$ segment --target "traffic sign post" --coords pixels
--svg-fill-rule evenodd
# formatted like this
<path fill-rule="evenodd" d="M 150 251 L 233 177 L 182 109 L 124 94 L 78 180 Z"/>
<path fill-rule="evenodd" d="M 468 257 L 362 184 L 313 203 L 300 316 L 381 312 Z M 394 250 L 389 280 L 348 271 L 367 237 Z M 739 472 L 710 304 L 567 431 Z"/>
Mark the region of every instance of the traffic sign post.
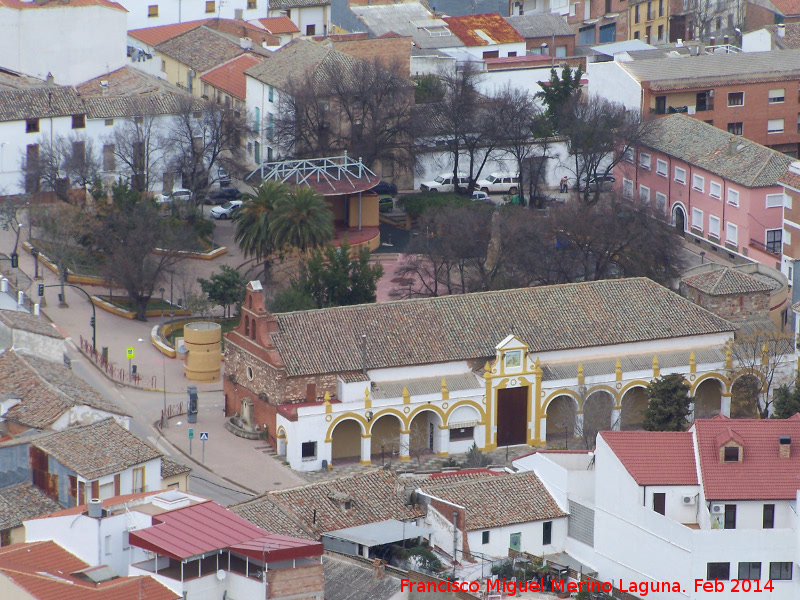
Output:
<path fill-rule="evenodd" d="M 131 362 L 135 357 L 135 347 L 127 347 L 126 352 L 126 356 L 128 360 L 129 364 L 129 381 L 133 380 L 132 379 L 132 366 Z"/>
<path fill-rule="evenodd" d="M 209 436 L 208 432 L 200 432 L 200 439 L 202 443 L 202 459 L 201 461 L 204 465 L 205 447 L 205 442 L 209 440 Z"/>
<path fill-rule="evenodd" d="M 190 456 L 192 453 L 192 441 L 194 437 L 194 428 L 188 428 L 189 449 Z"/>

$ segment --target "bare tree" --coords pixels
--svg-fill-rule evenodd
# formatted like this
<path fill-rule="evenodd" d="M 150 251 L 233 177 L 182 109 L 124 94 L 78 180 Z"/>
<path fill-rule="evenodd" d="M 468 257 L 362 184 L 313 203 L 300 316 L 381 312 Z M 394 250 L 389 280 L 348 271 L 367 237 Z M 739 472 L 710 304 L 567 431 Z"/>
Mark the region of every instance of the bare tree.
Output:
<path fill-rule="evenodd" d="M 80 135 L 75 134 L 62 140 L 63 148 L 62 153 L 64 162 L 63 169 L 72 184 L 79 186 L 86 192 L 88 185 L 96 179 L 101 169 L 100 157 L 95 150 L 93 140 Z"/>
<path fill-rule="evenodd" d="M 155 175 L 164 165 L 164 144 L 157 129 L 157 122 L 158 116 L 149 110 L 144 104 L 140 104 L 140 116 L 125 117 L 121 125 L 116 127 L 113 134 L 105 139 L 105 144 L 112 146 L 114 155 L 118 164 L 118 171 L 127 178 L 132 189 L 141 192 L 146 192 L 152 190 Z"/>
<path fill-rule="evenodd" d="M 733 342 L 728 344 L 735 367 L 733 375 L 739 379 L 745 378 L 738 387 L 736 401 L 739 410 L 758 414 L 762 418 L 768 418 L 773 400 L 771 393 L 773 384 L 783 369 L 790 367 L 793 345 L 793 336 L 769 327 L 755 327 L 738 331 Z"/>
<path fill-rule="evenodd" d="M 66 193 L 69 185 L 65 168 L 64 145 L 59 137 L 51 138 L 47 136 L 42 136 L 37 140 L 37 144 L 28 145 L 20 161 L 22 177 L 21 184 L 27 193 L 35 194 L 42 191 L 55 193 L 58 198 L 66 202 L 68 198 Z"/>
<path fill-rule="evenodd" d="M 165 148 L 170 158 L 170 167 L 181 174 L 184 187 L 192 191 L 195 204 L 202 204 L 210 187 L 221 179 L 220 166 L 229 173 L 241 172 L 245 167 L 246 155 L 242 143 L 253 130 L 247 119 L 240 112 L 212 101 L 201 101 L 188 97 L 178 99 L 178 106 L 169 128 Z"/>
<path fill-rule="evenodd" d="M 17 254 L 21 232 L 23 225 L 21 222 L 21 215 L 29 205 L 28 198 L 24 196 L 6 196 L 0 204 L 0 227 L 4 231 L 12 231 L 15 236 L 15 242 L 12 254 Z"/>
<path fill-rule="evenodd" d="M 339 137 L 338 133 L 332 132 L 332 128 L 340 126 L 338 120 L 334 118 L 326 92 L 319 87 L 312 73 L 305 73 L 291 79 L 286 87 L 285 93 L 281 95 L 278 114 L 274 121 L 274 129 L 273 138 L 278 145 L 289 153 L 300 158 L 331 155 L 343 150 L 336 145 Z"/>
<path fill-rule="evenodd" d="M 571 164 L 563 165 L 574 173 L 584 204 L 594 204 L 599 201 L 602 188 L 601 181 L 612 174 L 615 166 L 620 163 L 641 139 L 647 126 L 641 122 L 639 112 L 629 111 L 622 105 L 599 96 L 593 96 L 588 98 L 576 97 L 569 101 L 562 109 L 560 132 L 566 137 Z"/>

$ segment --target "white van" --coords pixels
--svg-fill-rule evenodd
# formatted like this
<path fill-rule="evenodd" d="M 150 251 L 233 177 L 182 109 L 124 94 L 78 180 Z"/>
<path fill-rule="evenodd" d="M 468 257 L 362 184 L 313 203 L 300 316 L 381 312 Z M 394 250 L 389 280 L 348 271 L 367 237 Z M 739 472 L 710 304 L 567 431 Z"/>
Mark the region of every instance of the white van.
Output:
<path fill-rule="evenodd" d="M 453 192 L 455 188 L 453 181 L 453 174 L 452 173 L 444 173 L 440 175 L 433 180 L 421 183 L 420 190 L 424 192 L 428 191 L 437 192 Z M 469 183 L 469 179 L 465 173 L 459 173 L 458 179 L 460 187 L 466 187 Z"/>
<path fill-rule="evenodd" d="M 498 172 L 490 174 L 486 179 L 477 180 L 476 184 L 478 189 L 487 193 L 509 193 L 514 194 L 518 192 L 519 188 L 519 174 L 511 172 Z"/>

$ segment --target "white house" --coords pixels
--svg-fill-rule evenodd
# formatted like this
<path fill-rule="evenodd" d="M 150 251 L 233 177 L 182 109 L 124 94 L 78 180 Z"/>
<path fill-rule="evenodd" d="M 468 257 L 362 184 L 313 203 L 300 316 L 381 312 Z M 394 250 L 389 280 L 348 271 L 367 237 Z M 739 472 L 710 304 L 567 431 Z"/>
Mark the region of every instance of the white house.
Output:
<path fill-rule="evenodd" d="M 521 56 L 525 56 L 527 52 L 525 39 L 502 17 L 496 13 L 469 15 L 453 17 L 443 17 L 444 21 L 451 32 L 464 45 L 452 49 L 460 54 L 463 50 L 476 60 L 491 58 L 503 58 Z M 447 53 L 449 49 L 442 48 Z"/>
<path fill-rule="evenodd" d="M 268 10 L 267 6 L 268 0 L 203 0 L 195 2 L 187 2 L 183 0 L 149 0 L 145 2 L 134 0 L 120 0 L 119 4 L 125 7 L 128 12 L 128 29 L 132 30 L 167 25 L 178 25 L 197 20 L 213 18 L 248 20 L 253 20 L 267 16 Z"/>
<path fill-rule="evenodd" d="M 52 75 L 58 85 L 73 85 L 124 66 L 126 58 L 125 37 L 127 26 L 127 11 L 120 4 L 104 0 L 88 0 L 80 2 L 39 1 L 35 2 L 0 2 L 0 67 L 41 79 Z"/>
<path fill-rule="evenodd" d="M 331 28 L 331 0 L 269 0 L 267 17 L 279 17 L 284 16 L 289 18 L 299 30 L 301 34 L 306 36 L 327 35 Z"/>
<path fill-rule="evenodd" d="M 14 348 L 25 349 L 37 356 L 56 362 L 62 361 L 67 349 L 65 339 L 52 323 L 48 322 L 44 317 L 19 310 L 4 310 L 0 311 L 0 349 Z"/>
<path fill-rule="evenodd" d="M 752 592 L 759 586 L 772 598 L 796 598 L 800 592 L 800 579 L 793 564 L 798 562 L 798 518 L 796 512 L 800 466 L 797 441 L 800 434 L 800 415 L 787 420 L 732 420 L 721 415 L 711 419 L 697 419 L 687 432 L 602 431 L 598 436 L 595 453 L 569 456 L 541 452 L 515 461 L 515 467 L 535 472 L 560 505 L 570 511 L 565 551 L 598 572 L 600 579 L 629 590 L 631 582 L 647 582 L 650 597 L 659 600 L 682 598 L 737 598 L 744 590 L 732 580 L 748 580 Z M 723 589 L 702 586 L 715 579 L 723 583 Z M 666 590 L 661 582 L 671 583 Z"/>

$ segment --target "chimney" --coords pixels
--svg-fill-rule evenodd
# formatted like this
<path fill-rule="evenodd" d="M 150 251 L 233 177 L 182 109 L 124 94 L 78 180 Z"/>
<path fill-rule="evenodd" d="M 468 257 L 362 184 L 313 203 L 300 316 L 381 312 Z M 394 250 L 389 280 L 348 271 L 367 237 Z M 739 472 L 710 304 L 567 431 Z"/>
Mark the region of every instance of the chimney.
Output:
<path fill-rule="evenodd" d="M 241 37 L 240 40 L 240 47 L 244 50 L 248 50 L 252 48 L 252 39 L 248 37 Z"/>
<path fill-rule="evenodd" d="M 235 20 L 239 21 L 243 21 L 243 9 L 235 9 L 234 12 L 234 16 Z"/>
<path fill-rule="evenodd" d="M 47 76 L 46 77 L 46 83 L 49 87 L 50 86 L 54 85 L 54 77 L 51 72 L 48 72 Z"/>
<path fill-rule="evenodd" d="M 727 154 L 730 156 L 735 156 L 737 152 L 737 141 L 732 137 L 729 141 L 727 147 Z"/>
<path fill-rule="evenodd" d="M 88 516 L 92 518 L 102 518 L 103 514 L 102 503 L 101 499 L 93 498 L 88 501 Z"/>
<path fill-rule="evenodd" d="M 790 454 L 791 436 L 779 436 L 779 440 L 780 458 L 790 458 Z"/>
<path fill-rule="evenodd" d="M 729 37 L 728 35 L 724 35 L 723 38 L 723 43 L 726 45 L 728 45 L 729 41 Z"/>
<path fill-rule="evenodd" d="M 785 37 L 785 26 L 784 24 L 781 24 L 777 25 L 777 33 L 778 37 L 783 38 Z"/>
<path fill-rule="evenodd" d="M 709 38 L 709 44 L 710 46 L 714 46 L 716 41 L 716 38 L 712 36 L 712 37 Z"/>

